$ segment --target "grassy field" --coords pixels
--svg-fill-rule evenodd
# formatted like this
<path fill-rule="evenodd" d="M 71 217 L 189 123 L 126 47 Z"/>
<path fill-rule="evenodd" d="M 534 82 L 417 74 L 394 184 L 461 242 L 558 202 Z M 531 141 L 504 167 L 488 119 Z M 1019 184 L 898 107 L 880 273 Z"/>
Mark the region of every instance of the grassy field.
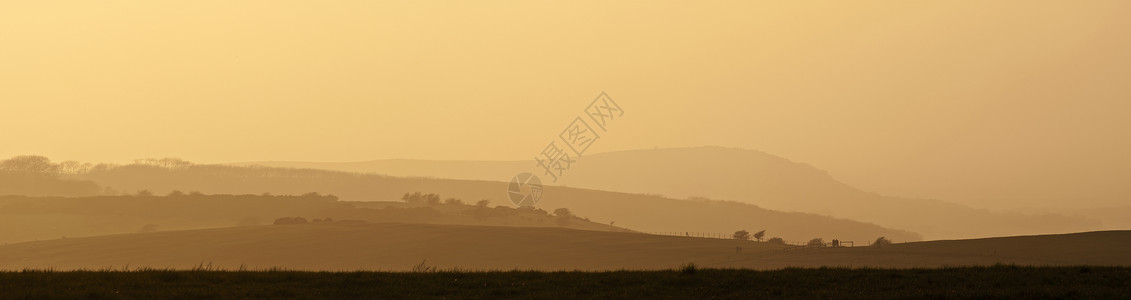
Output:
<path fill-rule="evenodd" d="M 0 273 L 0 299 L 76 298 L 142 299 L 155 298 L 211 299 L 222 298 L 433 298 L 437 299 L 452 298 L 696 298 L 906 298 L 1131 298 L 1131 267 L 1024 267 L 1001 265 L 999 266 L 931 269 L 787 269 L 771 271 L 684 268 L 662 271 L 559 272 L 512 271 L 500 272 L 310 272 L 288 271 L 176 271 L 154 270 L 128 271 L 29 271 Z"/>

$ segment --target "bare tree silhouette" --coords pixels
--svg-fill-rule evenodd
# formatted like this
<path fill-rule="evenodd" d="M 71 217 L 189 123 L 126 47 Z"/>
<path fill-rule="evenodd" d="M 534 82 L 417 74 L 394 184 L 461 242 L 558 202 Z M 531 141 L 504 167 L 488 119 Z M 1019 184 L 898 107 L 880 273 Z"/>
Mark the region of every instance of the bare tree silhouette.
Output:
<path fill-rule="evenodd" d="M 21 175 L 54 176 L 59 175 L 59 166 L 53 163 L 45 156 L 23 155 L 14 157 L 0 162 L 0 171 Z"/>
<path fill-rule="evenodd" d="M 753 234 L 753 238 L 759 241 L 761 241 L 764 236 L 765 236 L 765 231 L 767 230 L 762 230 Z"/>
<path fill-rule="evenodd" d="M 733 234 L 733 238 L 737 240 L 749 240 L 751 236 L 749 232 L 745 230 L 739 230 L 741 231 L 737 231 Z"/>
<path fill-rule="evenodd" d="M 890 240 L 885 237 L 879 237 L 873 242 L 872 246 L 879 247 L 890 245 L 893 243 Z"/>
<path fill-rule="evenodd" d="M 811 239 L 807 244 L 807 246 L 814 247 L 822 247 L 824 246 L 824 242 L 822 238 L 813 238 L 815 239 Z"/>

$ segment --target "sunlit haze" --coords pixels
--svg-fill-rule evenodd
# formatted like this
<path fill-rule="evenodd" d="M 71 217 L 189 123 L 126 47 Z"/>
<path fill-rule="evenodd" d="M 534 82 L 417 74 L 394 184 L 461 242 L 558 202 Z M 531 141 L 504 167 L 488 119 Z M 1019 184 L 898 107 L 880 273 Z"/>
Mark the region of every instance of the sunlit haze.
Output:
<path fill-rule="evenodd" d="M 867 190 L 906 196 L 945 198 L 991 206 L 1065 206 L 1065 201 L 1111 205 L 1130 198 L 1131 140 L 1125 138 L 1131 107 L 1131 21 L 1123 17 L 1131 5 L 1121 1 L 1094 1 L 1081 3 L 1010 1 L 956 3 L 755 3 L 720 5 L 665 2 L 608 2 L 456 4 L 417 1 L 333 3 L 292 1 L 190 2 L 19 2 L 4 3 L 0 9 L 0 46 L 0 126 L 5 128 L 0 157 L 37 153 L 59 160 L 122 162 L 151 157 L 177 157 L 196 162 L 231 162 L 256 160 L 347 161 L 398 158 L 438 160 L 524 160 L 533 155 L 597 94 L 604 90 L 633 113 L 595 151 L 710 145 L 757 149 L 829 170 L 834 176 Z"/>
<path fill-rule="evenodd" d="M 787 267 L 925 268 L 1011 264 L 1031 266 L 1131 265 L 1131 121 L 1131 1 L 328 1 L 0 1 L 0 271 L 42 268 L 65 270 L 127 265 L 185 269 L 215 261 L 217 268 L 420 271 L 434 264 L 465 270 L 652 270 L 681 266 L 774 270 Z M 589 110 L 606 104 L 609 124 Z M 30 294 L 22 297 L 73 298 L 62 294 Z M 489 294 L 461 294 L 453 298 L 495 298 Z M 1066 299 L 1099 295 L 1067 293 Z M 591 131 L 569 131 L 580 123 Z"/>

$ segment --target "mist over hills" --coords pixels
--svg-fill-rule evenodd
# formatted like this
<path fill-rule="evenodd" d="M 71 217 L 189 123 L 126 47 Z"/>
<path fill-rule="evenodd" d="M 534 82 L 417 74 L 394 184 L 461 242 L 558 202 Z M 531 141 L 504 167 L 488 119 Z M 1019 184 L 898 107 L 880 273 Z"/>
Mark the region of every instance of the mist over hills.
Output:
<path fill-rule="evenodd" d="M 334 195 L 354 206 L 372 207 L 400 203 L 410 191 L 461 199 L 467 204 L 486 202 L 498 209 L 509 206 L 507 182 L 489 181 L 387 177 L 383 175 L 307 169 L 269 168 L 262 166 L 200 165 L 170 158 L 143 160 L 128 165 L 55 163 L 43 156 L 21 156 L 1 163 L 12 166 L 11 170 L 38 170 L 19 174 L 62 182 L 82 182 L 95 188 L 83 196 L 127 196 L 147 198 L 157 195 L 261 195 L 306 195 L 313 191 Z M 537 205 L 549 211 L 567 207 L 577 216 L 597 222 L 645 232 L 665 232 L 669 234 L 726 236 L 738 230 L 767 231 L 767 238 L 778 237 L 797 244 L 815 238 L 867 241 L 883 236 L 895 241 L 921 241 L 922 235 L 908 231 L 888 229 L 878 225 L 811 214 L 778 212 L 752 205 L 703 199 L 693 200 L 587 189 L 551 186 L 546 189 L 547 196 Z M 56 238 L 60 235 L 80 235 L 131 232 L 136 231 L 144 217 L 134 214 L 117 220 L 69 213 L 84 211 L 75 207 L 59 206 L 65 213 L 42 211 L 32 214 L 15 206 L 0 206 L 1 226 L 8 229 L 29 225 L 42 226 L 44 234 L 14 234 L 21 237 Z M 240 216 L 256 215 L 262 218 L 272 216 L 248 212 L 248 206 L 236 206 L 234 216 L 228 214 L 225 221 L 217 221 L 214 212 L 184 217 L 197 219 L 171 227 L 180 229 L 235 224 Z M 86 199 L 70 200 L 28 199 L 24 202 L 62 203 L 81 204 Z M 37 186 L 37 195 L 70 196 L 75 195 L 52 195 L 59 185 Z M 139 208 L 120 202 L 110 202 L 105 205 L 119 205 L 119 211 L 136 212 Z M 363 218 L 376 222 L 399 222 L 400 217 L 390 216 L 383 218 Z M 417 217 L 414 222 L 433 223 L 452 223 L 448 220 L 423 220 Z M 39 221 L 61 219 L 60 223 Z M 85 230 L 82 224 L 98 230 Z M 511 221 L 510 226 L 524 223 Z M 130 219 L 138 222 L 118 222 Z M 183 196 L 170 198 L 184 200 Z"/>
<path fill-rule="evenodd" d="M 612 152 L 581 157 L 556 185 L 548 185 L 540 206 L 549 210 L 565 207 L 592 219 L 640 231 L 723 234 L 741 229 L 768 230 L 770 234 L 798 242 L 814 237 L 867 241 L 883 235 L 898 241 L 1073 232 L 1105 229 L 1099 222 L 1081 217 L 992 212 L 935 200 L 897 198 L 862 192 L 833 179 L 829 174 L 813 167 L 757 151 L 709 147 Z M 404 193 L 426 192 L 473 201 L 485 200 L 507 205 L 505 180 L 519 172 L 532 171 L 533 162 L 425 162 L 417 169 L 417 161 L 405 160 L 326 164 L 310 163 L 264 163 L 245 166 L 199 165 L 176 159 L 150 159 L 127 165 L 92 165 L 58 164 L 72 169 L 47 177 L 60 186 L 81 184 L 86 195 L 110 195 L 145 190 L 159 195 L 176 191 L 195 191 L 210 194 L 265 194 L 298 195 L 314 191 L 334 195 L 348 201 L 398 201 Z M 53 165 L 46 158 L 24 159 L 24 169 L 51 169 Z M 502 176 L 506 179 L 474 180 L 436 178 L 445 176 L 468 177 L 477 174 L 484 177 Z M 402 177 L 355 173 L 370 168 L 379 168 Z M 57 186 L 45 186 L 40 196 L 84 196 L 71 194 L 50 194 Z M 433 177 L 407 177 L 430 171 Z M 353 172 L 310 168 L 342 168 Z M 263 164 L 288 167 L 268 167 Z"/>
<path fill-rule="evenodd" d="M 508 205 L 507 182 L 399 177 L 320 170 L 261 167 L 244 167 L 213 165 L 193 165 L 172 169 L 149 165 L 130 165 L 85 173 L 78 177 L 123 191 L 150 190 L 156 193 L 165 193 L 175 190 L 198 191 L 213 194 L 256 194 L 266 192 L 281 194 L 300 194 L 312 191 L 335 195 L 347 201 L 398 201 L 405 193 L 418 192 L 436 193 L 469 201 L 488 200 L 497 205 Z M 635 230 L 651 232 L 700 232 L 725 234 L 740 230 L 768 230 L 768 235 L 799 241 L 820 237 L 867 241 L 883 235 L 899 241 L 921 240 L 921 236 L 911 232 L 890 229 L 866 223 L 803 213 L 790 213 L 767 210 L 753 205 L 729 202 L 679 200 L 652 195 L 634 194 L 555 186 L 547 186 L 543 200 L 537 206 L 548 209 L 569 208 L 578 215 Z"/>
<path fill-rule="evenodd" d="M 863 221 L 919 233 L 929 239 L 961 238 L 1074 232 L 1105 229 L 1104 224 L 1094 219 L 1072 215 L 993 212 L 938 200 L 894 197 L 861 191 L 838 181 L 823 170 L 759 151 L 718 147 L 693 147 L 626 151 L 593 154 L 580 157 L 555 185 L 631 193 L 658 194 L 673 198 L 704 197 L 712 199 L 737 201 L 775 210 L 805 212 Z M 419 176 L 479 180 L 503 181 L 520 172 L 538 172 L 533 157 L 530 161 L 449 161 L 383 160 L 348 163 L 281 162 L 258 162 L 233 164 L 334 170 L 383 174 L 394 176 Z"/>
<path fill-rule="evenodd" d="M 335 196 L 310 193 L 303 195 L 206 195 L 195 193 L 173 193 L 165 196 L 133 195 L 85 197 L 48 197 L 0 196 L 0 243 L 9 243 L 129 233 L 263 225 L 286 219 L 285 223 L 301 223 L 339 220 L 392 223 L 569 228 L 596 231 L 629 231 L 608 224 L 592 222 L 570 213 L 553 213 L 529 207 L 516 209 L 508 206 L 489 207 L 485 204 L 458 201 L 416 202 L 359 202 L 339 201 Z"/>

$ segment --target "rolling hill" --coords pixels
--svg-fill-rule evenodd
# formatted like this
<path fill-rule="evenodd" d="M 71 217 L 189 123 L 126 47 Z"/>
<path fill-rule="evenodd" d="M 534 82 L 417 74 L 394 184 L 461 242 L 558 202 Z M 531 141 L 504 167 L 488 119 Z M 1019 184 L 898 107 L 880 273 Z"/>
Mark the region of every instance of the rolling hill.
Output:
<path fill-rule="evenodd" d="M 645 232 L 677 232 L 724 235 L 740 230 L 758 231 L 767 229 L 767 237 L 778 237 L 797 242 L 815 238 L 867 241 L 884 236 L 896 241 L 913 241 L 923 239 L 918 234 L 867 223 L 806 213 L 779 212 L 744 203 L 704 200 L 682 200 L 653 195 L 634 194 L 557 186 L 547 186 L 538 207 L 550 211 L 564 207 L 593 221 Z M 322 170 L 211 165 L 192 165 L 173 169 L 147 165 L 130 165 L 90 172 L 79 177 L 114 189 L 129 191 L 148 190 L 160 195 L 176 190 L 201 192 L 211 194 L 258 194 L 265 193 L 299 195 L 313 191 L 336 196 L 345 201 L 399 201 L 405 193 L 422 192 L 463 199 L 470 203 L 488 199 L 493 205 L 509 205 L 507 182 L 396 177 Z"/>
<path fill-rule="evenodd" d="M 557 185 L 621 192 L 657 194 L 672 198 L 702 197 L 719 200 L 732 200 L 774 210 L 805 212 L 855 220 L 917 232 L 929 239 L 982 237 L 1073 232 L 1105 229 L 1102 223 L 1094 219 L 1050 213 L 1032 214 L 993 212 L 938 200 L 892 197 L 861 191 L 838 181 L 823 170 L 759 151 L 717 147 L 694 147 L 627 151 L 592 154 L 580 157 L 561 178 Z M 334 170 L 404 176 L 503 181 L 520 172 L 538 172 L 532 159 L 528 161 L 443 161 L 387 160 L 348 163 L 260 162 L 233 164 Z"/>
<path fill-rule="evenodd" d="M 735 267 L 759 269 L 831 266 L 868 267 L 939 267 L 1009 263 L 1025 265 L 1131 265 L 1131 231 L 1121 231 L 895 244 L 882 247 L 808 248 L 735 240 L 663 236 L 635 233 L 546 228 L 342 222 L 324 222 L 304 225 L 273 225 L 116 235 L 31 242 L 0 246 L 0 269 L 53 268 L 57 270 L 154 267 L 159 268 L 192 268 L 203 264 L 226 269 L 263 269 L 273 267 L 302 270 L 384 270 L 407 271 L 422 263 L 429 266 L 470 270 L 508 270 L 513 269 L 568 270 L 669 269 L 688 262 L 709 267 Z"/>
<path fill-rule="evenodd" d="M 523 227 L 556 227 L 600 231 L 629 231 L 609 224 L 595 223 L 574 215 L 568 218 L 532 208 L 515 209 L 505 206 L 492 207 L 459 203 L 351 202 L 339 201 L 333 196 L 310 194 L 299 196 L 271 195 L 212 195 L 180 194 L 165 196 L 111 196 L 66 198 L 48 197 L 0 196 L 0 243 L 11 243 L 28 241 L 153 231 L 181 230 L 271 224 L 282 218 L 301 218 L 308 222 L 319 222 L 327 220 L 343 220 L 429 224 L 518 226 Z"/>

